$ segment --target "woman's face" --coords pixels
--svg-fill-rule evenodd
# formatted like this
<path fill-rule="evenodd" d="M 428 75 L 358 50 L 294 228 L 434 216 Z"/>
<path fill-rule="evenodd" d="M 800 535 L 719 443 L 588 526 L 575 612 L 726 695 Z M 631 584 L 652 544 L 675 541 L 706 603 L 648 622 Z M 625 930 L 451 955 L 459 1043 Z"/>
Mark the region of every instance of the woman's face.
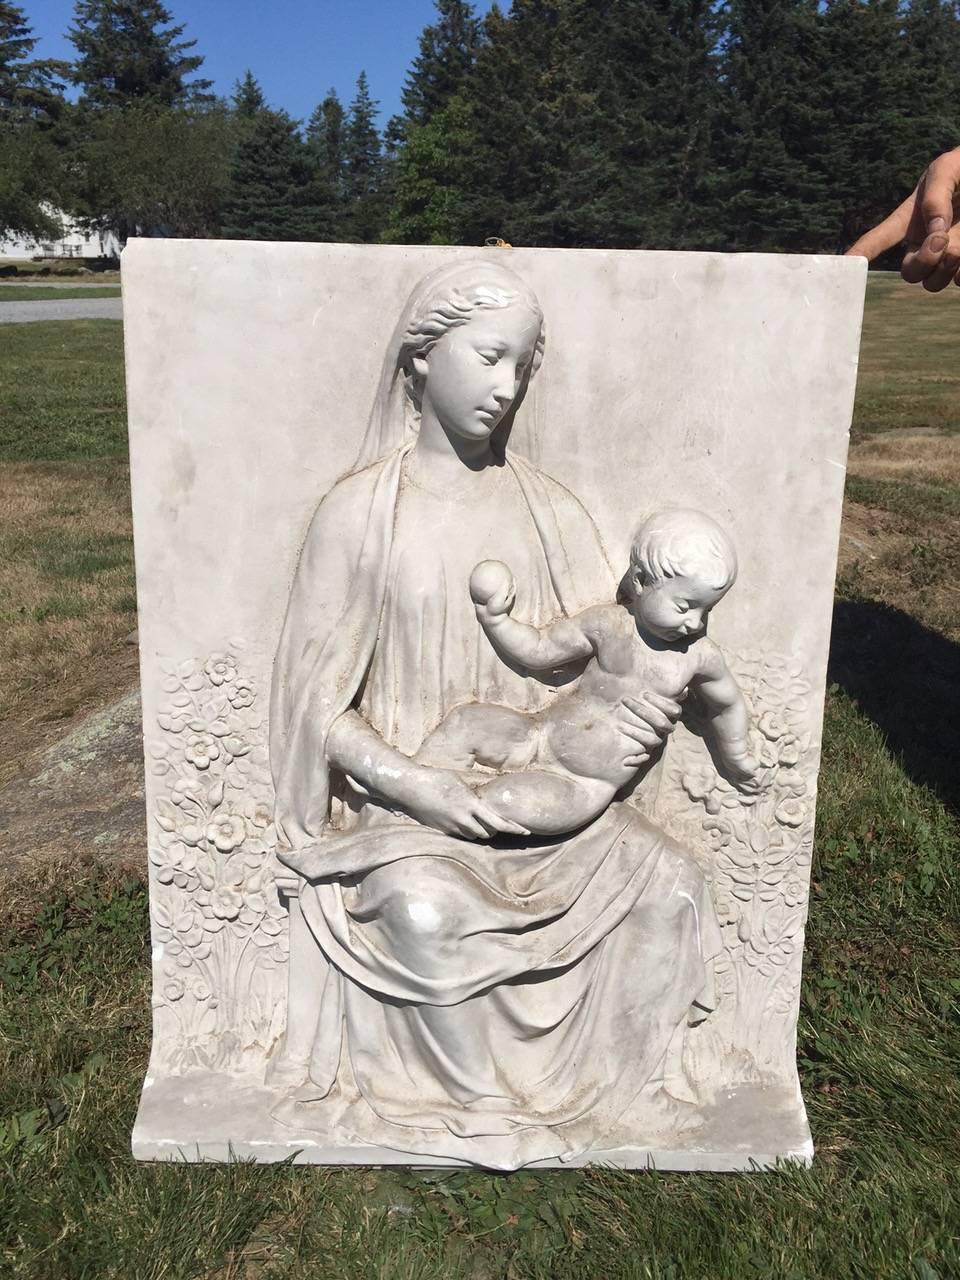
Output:
<path fill-rule="evenodd" d="M 421 402 L 423 414 L 433 413 L 446 431 L 469 441 L 482 441 L 489 438 L 516 398 L 533 358 L 540 326 L 538 318 L 523 304 L 515 303 L 505 308 L 477 310 L 466 323 L 448 331 L 426 355 L 413 358 L 414 369 L 424 380 Z"/>

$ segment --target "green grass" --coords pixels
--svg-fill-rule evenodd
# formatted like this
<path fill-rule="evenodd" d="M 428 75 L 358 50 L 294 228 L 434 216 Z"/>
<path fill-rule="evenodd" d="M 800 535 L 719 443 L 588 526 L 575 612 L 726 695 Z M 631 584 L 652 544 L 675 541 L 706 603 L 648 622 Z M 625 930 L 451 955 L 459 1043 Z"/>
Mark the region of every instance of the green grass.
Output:
<path fill-rule="evenodd" d="M 833 687 L 828 698 L 798 1051 L 817 1155 L 814 1166 L 755 1176 L 626 1174 L 602 1169 L 513 1175 L 275 1167 L 135 1165 L 128 1144 L 150 1045 L 147 905 L 144 885 L 88 866 L 17 878 L 0 899 L 0 1273 L 14 1280 L 326 1280 L 510 1280 L 608 1277 L 620 1280 L 952 1280 L 960 1274 L 960 821 L 945 801 L 955 763 L 956 650 L 945 636 L 956 620 L 952 547 L 960 515 L 956 488 L 912 476 L 888 480 L 850 479 L 849 496 L 896 523 L 908 550 L 846 581 L 848 667 L 863 675 L 862 644 L 882 666 L 866 683 L 885 701 L 889 741 L 901 741 L 902 760 L 886 744 L 876 706 Z M 107 508 L 125 503 L 124 447 L 119 324 L 86 322 L 5 329 L 20 347 L 0 346 L 3 420 L 0 458 L 103 458 L 97 463 L 34 463 L 29 470 L 49 499 L 41 515 L 7 536 L 0 558 L 22 567 L 37 631 L 49 629 L 102 585 L 119 614 L 136 606 L 125 579 L 126 532 L 107 520 Z M 870 278 L 857 420 L 859 432 L 960 424 L 960 306 L 951 298 L 930 298 L 889 278 Z M 859 627 L 861 609 L 928 646 L 874 643 Z M 951 611 L 938 632 L 920 626 L 925 591 Z M 103 511 L 95 528 L 84 524 L 100 471 Z"/>
<path fill-rule="evenodd" d="M 960 290 L 950 287 L 939 296 L 905 285 L 895 273 L 870 273 L 868 283 L 853 430 L 855 435 L 906 427 L 960 431 Z"/>
<path fill-rule="evenodd" d="M 118 298 L 122 295 L 118 286 L 84 286 L 75 288 L 51 286 L 30 287 L 0 284 L 0 302 L 21 301 L 36 301 L 83 298 Z"/>
<path fill-rule="evenodd" d="M 672 1280 L 848 1277 L 889 1280 L 960 1274 L 960 1189 L 954 1172 L 960 1144 L 960 943 L 956 859 L 959 825 L 930 792 L 912 783 L 850 700 L 834 690 L 829 705 L 799 1051 L 818 1157 L 812 1170 L 789 1169 L 757 1176 L 628 1174 L 599 1170 L 492 1177 L 478 1173 L 133 1165 L 127 1146 L 149 1048 L 149 974 L 146 894 L 138 879 L 101 884 L 89 873 L 19 888 L 0 934 L 0 1169 L 8 1190 L 0 1220 L 0 1271 L 13 1279 L 253 1277 L 451 1278 L 464 1277 L 659 1277 Z"/>
<path fill-rule="evenodd" d="M 122 326 L 120 321 L 87 320 L 4 325 L 0 345 L 0 460 L 18 461 L 118 457 L 126 455 L 126 420 L 122 349 Z"/>
<path fill-rule="evenodd" d="M 960 489 L 951 485 L 899 480 L 881 480 L 849 475 L 846 482 L 846 497 L 862 504 L 894 513 L 914 521 L 932 520 L 941 517 L 960 517 Z"/>

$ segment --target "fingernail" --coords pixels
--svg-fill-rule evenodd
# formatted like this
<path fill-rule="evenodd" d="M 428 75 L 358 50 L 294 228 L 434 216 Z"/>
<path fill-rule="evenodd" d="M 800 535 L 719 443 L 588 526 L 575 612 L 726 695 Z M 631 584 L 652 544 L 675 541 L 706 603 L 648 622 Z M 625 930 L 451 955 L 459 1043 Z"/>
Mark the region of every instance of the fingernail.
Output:
<path fill-rule="evenodd" d="M 945 249 L 947 243 L 947 239 L 946 235 L 939 234 L 931 237 L 929 243 L 929 247 L 932 252 L 939 254 Z"/>
<path fill-rule="evenodd" d="M 947 230 L 946 220 L 941 216 L 936 216 L 931 218 L 928 224 L 928 235 L 937 232 L 942 232 Z"/>

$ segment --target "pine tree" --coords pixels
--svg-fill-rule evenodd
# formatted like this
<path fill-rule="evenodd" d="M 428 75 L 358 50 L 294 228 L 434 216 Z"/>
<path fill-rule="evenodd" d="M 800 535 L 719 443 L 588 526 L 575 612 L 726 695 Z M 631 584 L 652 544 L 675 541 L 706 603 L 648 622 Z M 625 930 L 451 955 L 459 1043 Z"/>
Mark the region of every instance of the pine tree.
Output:
<path fill-rule="evenodd" d="M 818 148 L 829 127 L 829 106 L 822 89 L 825 55 L 816 0 L 731 0 L 723 66 L 725 97 L 718 149 L 721 248 L 744 250 L 815 249 L 831 234 L 830 187 Z"/>
<path fill-rule="evenodd" d="M 921 153 L 914 130 L 917 95 L 927 91 L 916 79 L 916 67 L 906 55 L 898 0 L 827 0 L 819 19 L 823 39 L 817 88 L 829 120 L 817 145 L 817 159 L 828 190 L 823 207 L 829 216 L 829 231 L 822 248 L 844 249 L 862 230 L 882 218 L 914 184 L 926 157 Z"/>
<path fill-rule="evenodd" d="M 406 77 L 401 97 L 404 110 L 403 123 L 407 129 L 424 125 L 460 91 L 475 62 L 482 38 L 482 25 L 475 15 L 473 5 L 463 0 L 436 0 L 438 22 L 424 28 L 419 38 L 419 52 Z"/>
<path fill-rule="evenodd" d="M 903 45 L 912 84 L 908 111 L 917 167 L 938 154 L 955 146 L 960 140 L 960 6 L 950 0 L 908 0 L 903 17 Z"/>
<path fill-rule="evenodd" d="M 66 65 L 52 60 L 35 60 L 30 57 L 37 43 L 22 8 L 0 2 L 0 238 L 14 234 L 36 238 L 58 235 L 58 225 L 46 208 L 58 200 L 62 174 L 53 129 L 64 108 L 62 79 Z"/>
<path fill-rule="evenodd" d="M 68 70 L 67 63 L 49 59 L 33 60 L 31 55 L 37 43 L 23 10 L 11 4 L 0 2 L 0 119 L 5 127 L 26 120 L 48 123 L 58 117 L 63 107 L 63 82 Z"/>
<path fill-rule="evenodd" d="M 236 82 L 232 95 L 232 103 L 235 114 L 241 119 L 252 119 L 262 110 L 266 108 L 266 100 L 260 85 L 249 68 L 241 79 Z"/>
<path fill-rule="evenodd" d="M 346 113 L 335 90 L 331 88 L 312 114 L 308 123 L 306 132 L 307 142 L 318 170 L 336 199 L 342 202 L 344 198 L 346 139 Z"/>
<path fill-rule="evenodd" d="M 325 189 L 318 185 L 310 154 L 295 122 L 283 112 L 263 108 L 252 120 L 238 142 L 231 169 L 229 187 L 223 210 L 222 235 L 230 239 L 314 240 L 331 238 L 333 233 L 333 212 L 325 197 Z"/>
<path fill-rule="evenodd" d="M 202 66 L 203 57 L 189 52 L 197 42 L 183 39 L 184 25 L 172 25 L 172 15 L 160 0 L 77 0 L 73 24 L 68 34 L 78 53 L 71 77 L 81 89 L 81 106 L 114 107 L 148 100 L 164 107 L 177 107 L 208 100 L 212 81 L 189 79 Z"/>
<path fill-rule="evenodd" d="M 375 122 L 379 104 L 371 97 L 366 73 L 361 71 L 356 83 L 356 94 L 349 107 L 344 134 L 344 172 L 345 232 L 349 239 L 365 242 L 377 241 L 383 221 L 382 187 L 383 173 L 382 143 Z"/>

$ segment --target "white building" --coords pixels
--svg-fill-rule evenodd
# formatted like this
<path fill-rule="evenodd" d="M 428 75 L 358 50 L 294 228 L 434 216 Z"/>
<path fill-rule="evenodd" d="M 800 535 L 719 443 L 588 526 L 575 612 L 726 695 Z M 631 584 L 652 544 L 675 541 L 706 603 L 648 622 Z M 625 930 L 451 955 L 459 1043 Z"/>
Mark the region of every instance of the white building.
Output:
<path fill-rule="evenodd" d="M 112 232 L 99 232 L 82 229 L 75 220 L 65 213 L 48 207 L 45 211 L 61 224 L 62 233 L 59 238 L 47 240 L 0 239 L 0 261 L 15 259 L 32 259 L 38 257 L 87 259 L 105 257 L 118 257 L 121 249 L 120 243 Z"/>

